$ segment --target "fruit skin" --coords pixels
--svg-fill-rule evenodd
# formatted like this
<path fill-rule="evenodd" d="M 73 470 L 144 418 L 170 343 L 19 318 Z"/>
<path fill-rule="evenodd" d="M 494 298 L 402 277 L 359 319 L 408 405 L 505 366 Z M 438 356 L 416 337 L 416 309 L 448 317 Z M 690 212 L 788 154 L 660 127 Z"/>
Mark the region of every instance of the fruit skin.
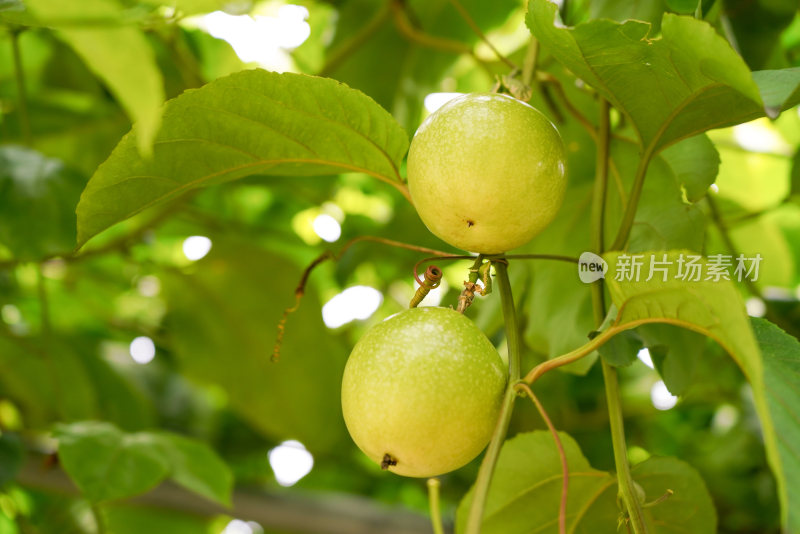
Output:
<path fill-rule="evenodd" d="M 414 477 L 431 477 L 457 469 L 476 457 L 487 444 L 493 432 L 499 413 L 507 376 L 501 357 L 486 336 L 467 318 L 451 309 L 425 307 L 406 310 L 374 326 L 356 344 L 346 364 L 342 387 L 342 409 L 347 428 L 358 447 L 374 461 L 380 464 L 388 453 L 397 463 L 387 468 L 397 474 Z"/>
<path fill-rule="evenodd" d="M 562 204 L 566 183 L 566 154 L 561 137 L 553 124 L 535 108 L 510 96 L 492 93 L 466 94 L 450 101 L 426 119 L 417 131 L 410 146 L 407 169 L 410 193 L 421 219 L 432 233 L 453 246 L 470 251 L 489 254 L 505 252 L 528 242 L 551 222 Z"/>

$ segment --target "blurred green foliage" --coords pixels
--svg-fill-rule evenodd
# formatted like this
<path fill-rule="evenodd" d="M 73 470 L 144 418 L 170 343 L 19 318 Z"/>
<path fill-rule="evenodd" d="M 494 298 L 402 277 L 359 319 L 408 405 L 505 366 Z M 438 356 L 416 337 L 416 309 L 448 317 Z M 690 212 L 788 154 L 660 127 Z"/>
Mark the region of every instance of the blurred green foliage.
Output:
<path fill-rule="evenodd" d="M 288 316 L 279 363 L 270 362 L 281 319 L 307 266 L 325 250 L 339 251 L 348 240 L 366 235 L 452 251 L 427 231 L 400 190 L 367 174 L 402 183 L 405 143 L 427 114 L 431 93 L 488 91 L 515 66 L 534 65 L 531 104 L 550 116 L 564 139 L 569 159 L 569 191 L 556 222 L 519 252 L 578 255 L 590 247 L 590 216 L 600 95 L 614 104 L 605 240 L 614 240 L 643 151 L 653 151 L 628 250 L 688 249 L 698 253 L 763 255 L 759 282 L 735 286 L 751 310 L 781 327 L 756 323 L 756 332 L 782 359 L 765 364 L 771 407 L 787 403 L 776 419 L 785 435 L 787 459 L 798 434 L 795 397 L 800 323 L 800 117 L 797 112 L 800 24 L 797 2 L 574 0 L 558 8 L 545 2 L 457 0 L 298 0 L 300 18 L 281 1 L 167 0 L 98 0 L 76 3 L 65 11 L 53 0 L 0 1 L 0 534 L 169 532 L 234 534 L 229 520 L 258 518 L 266 532 L 315 532 L 314 515 L 329 519 L 332 532 L 354 517 L 376 532 L 424 531 L 427 506 L 425 482 L 382 473 L 349 441 L 339 407 L 339 382 L 348 350 L 368 327 L 405 308 L 414 292 L 413 266 L 427 254 L 361 241 L 313 271 L 297 312 Z M 655 371 L 634 358 L 636 343 L 621 347 L 620 372 L 630 459 L 642 473 L 668 464 L 685 481 L 702 477 L 716 511 L 718 532 L 763 534 L 780 532 L 780 497 L 765 454 L 752 389 L 732 359 L 713 341 L 669 327 L 649 326 L 635 331 L 652 356 Z M 509 267 L 524 336 L 523 370 L 583 344 L 594 329 L 589 289 L 564 262 L 519 262 Z M 614 470 L 602 376 L 594 356 L 536 381 L 537 396 L 587 467 L 608 473 Z M 340 164 L 313 167 L 263 165 L 185 193 L 197 173 L 230 168 L 253 153 L 284 156 L 301 142 Z M 321 307 L 347 287 L 369 285 L 384 296 L 374 313 L 334 329 L 324 326 Z M 267 454 L 285 440 L 300 440 L 314 457 L 313 469 L 289 490 L 278 485 Z M 478 460 L 442 479 L 442 508 L 449 526 L 477 474 Z M 505 338 L 498 294 L 477 299 L 467 313 L 504 352 Z M 274 21 L 256 28 L 263 63 L 252 62 L 218 35 L 234 39 L 248 23 L 231 17 L 248 13 Z M 533 405 L 519 401 L 508 436 L 517 444 L 546 434 Z M 442 262 L 446 283 L 431 298 L 455 306 L 471 261 Z M 91 197 L 91 190 L 139 172 L 166 175 L 165 181 Z M 157 145 L 168 137 L 219 136 L 238 156 L 204 146 L 182 150 Z M 277 107 L 224 86 L 251 77 L 285 99 Z M 350 86 L 293 77 L 282 90 L 275 74 L 240 72 L 257 67 L 330 77 Z M 798 532 L 797 466 L 788 461 L 790 532 Z M 659 379 L 680 399 L 674 409 L 655 409 L 650 392 Z M 182 247 L 189 236 L 207 236 L 212 246 L 204 258 L 191 261 Z M 342 231 L 335 243 L 324 243 L 312 224 L 325 213 Z M 149 364 L 134 361 L 130 343 L 139 336 L 151 339 L 156 350 Z M 169 478 L 190 491 L 157 506 L 172 482 L 129 502 Z M 280 28 L 304 31 L 303 44 L 280 47 Z M 333 137 L 320 123 L 331 115 L 352 129 Z M 68 473 L 82 491 L 65 491 L 52 474 Z M 91 178 L 98 180 L 85 194 L 84 229 L 74 213 Z M 709 72 L 723 79 L 709 94 L 701 83 Z M 534 465 L 542 442 L 518 453 Z M 594 23 L 571 30 L 552 23 L 557 9 L 564 24 Z M 677 515 L 683 510 L 677 497 L 666 510 Z M 320 110 L 308 114 L 316 90 Z M 363 145 L 352 140 L 353 130 L 364 133 Z M 337 174 L 347 164 L 364 172 Z M 226 115 L 239 110 L 243 127 Z M 88 242 L 75 251 L 81 229 Z M 223 507 L 234 489 L 234 509 Z M 146 195 L 163 200 L 144 207 Z"/>

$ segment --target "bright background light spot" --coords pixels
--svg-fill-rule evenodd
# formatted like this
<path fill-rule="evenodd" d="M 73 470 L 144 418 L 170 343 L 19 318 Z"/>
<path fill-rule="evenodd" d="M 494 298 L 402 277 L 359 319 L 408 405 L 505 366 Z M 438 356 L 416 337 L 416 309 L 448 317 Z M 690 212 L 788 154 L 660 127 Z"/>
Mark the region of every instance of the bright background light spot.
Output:
<path fill-rule="evenodd" d="M 376 289 L 366 286 L 354 286 L 344 290 L 326 303 L 322 309 L 323 320 L 328 328 L 337 328 L 356 319 L 363 320 L 369 318 L 378 308 L 383 300 L 383 295 Z"/>
<path fill-rule="evenodd" d="M 752 317 L 763 317 L 766 312 L 766 306 L 765 302 L 761 299 L 757 297 L 751 297 L 747 299 L 745 304 L 748 315 Z"/>
<path fill-rule="evenodd" d="M 263 529 L 259 524 L 252 521 L 243 521 L 238 519 L 234 519 L 229 522 L 221 533 L 222 534 L 263 534 Z"/>
<path fill-rule="evenodd" d="M 334 242 L 338 240 L 341 235 L 341 227 L 338 221 L 330 215 L 326 214 L 319 214 L 314 220 L 312 224 L 314 231 L 319 237 L 328 242 Z"/>
<path fill-rule="evenodd" d="M 160 293 L 161 287 L 160 280 L 155 276 L 151 275 L 147 275 L 138 280 L 137 289 L 141 296 L 152 297 L 156 296 Z"/>
<path fill-rule="evenodd" d="M 204 236 L 190 236 L 183 241 L 183 251 L 185 256 L 190 260 L 198 260 L 207 255 L 211 248 L 212 244 L 211 240 Z"/>
<path fill-rule="evenodd" d="M 433 113 L 449 101 L 463 94 L 464 93 L 450 92 L 442 92 L 438 93 L 429 93 L 424 99 L 424 106 L 429 113 Z"/>
<path fill-rule="evenodd" d="M 654 365 L 648 348 L 642 348 L 637 354 L 638 359 L 648 367 L 654 370 Z"/>
<path fill-rule="evenodd" d="M 20 311 L 15 305 L 11 304 L 4 304 L 0 310 L 0 315 L 5 323 L 12 325 L 18 323 L 22 320 L 22 316 Z"/>
<path fill-rule="evenodd" d="M 214 37 L 227 41 L 244 63 L 256 63 L 265 68 L 280 71 L 292 70 L 292 61 L 287 52 L 301 45 L 310 35 L 310 27 L 306 20 L 310 14 L 305 7 L 297 5 L 282 5 L 276 10 L 274 2 L 266 4 L 264 9 L 269 14 L 241 15 L 232 15 L 221 11 L 217 11 L 191 20 L 187 24 L 201 28 Z"/>
<path fill-rule="evenodd" d="M 737 408 L 728 404 L 723 404 L 717 408 L 711 423 L 712 431 L 717 434 L 724 434 L 734 426 L 739 421 L 739 412 Z"/>
<path fill-rule="evenodd" d="M 144 336 L 134 338 L 130 345 L 130 354 L 134 361 L 140 364 L 146 364 L 153 360 L 155 353 L 155 345 L 151 338 Z"/>
<path fill-rule="evenodd" d="M 772 153 L 779 153 L 781 154 L 790 152 L 790 148 L 780 135 L 770 124 L 766 119 L 759 119 L 751 122 L 738 125 L 733 128 L 733 135 L 736 142 L 743 148 L 753 152 Z"/>
<path fill-rule="evenodd" d="M 678 398 L 670 393 L 663 381 L 658 381 L 651 387 L 651 400 L 654 407 L 660 410 L 668 410 L 676 405 Z"/>
<path fill-rule="evenodd" d="M 268 456 L 271 467 L 279 484 L 283 486 L 292 486 L 311 471 L 314 462 L 311 453 L 307 451 L 303 444 L 294 440 L 289 440 L 282 443 L 268 452 Z"/>
<path fill-rule="evenodd" d="M 716 183 L 712 183 L 709 187 L 710 190 L 714 193 L 719 193 L 719 188 L 717 184 Z"/>

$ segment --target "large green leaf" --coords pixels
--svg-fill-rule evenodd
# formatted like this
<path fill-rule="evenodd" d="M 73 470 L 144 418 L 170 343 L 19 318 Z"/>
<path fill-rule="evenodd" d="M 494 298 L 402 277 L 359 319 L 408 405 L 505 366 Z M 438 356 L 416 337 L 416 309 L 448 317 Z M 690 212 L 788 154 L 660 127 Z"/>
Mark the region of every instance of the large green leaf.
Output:
<path fill-rule="evenodd" d="M 786 496 L 787 480 L 777 448 L 777 437 L 767 402 L 762 361 L 739 291 L 731 280 L 707 279 L 708 263 L 701 259 L 701 273 L 697 282 L 680 275 L 681 260 L 685 261 L 695 254 L 687 251 L 641 253 L 639 260 L 642 266 L 640 276 L 620 276 L 631 273 L 630 268 L 636 260 L 630 255 L 618 251 L 604 255 L 610 267 L 606 278 L 607 286 L 613 302 L 619 311 L 612 328 L 627 329 L 646 324 L 663 323 L 684 327 L 710 337 L 719 343 L 738 364 L 752 386 L 755 404 L 761 421 L 768 460 L 777 480 L 782 499 L 784 517 L 788 514 Z M 653 271 L 653 278 L 648 281 L 651 266 L 666 269 L 662 271 Z M 683 275 L 690 272 L 684 267 Z"/>
<path fill-rule="evenodd" d="M 690 17 L 664 14 L 659 39 L 652 35 L 650 23 L 633 20 L 619 23 L 608 20 L 593 20 L 568 29 L 557 21 L 557 6 L 547 0 L 530 0 L 527 22 L 534 35 L 573 73 L 598 91 L 630 119 L 647 153 L 651 154 L 677 141 L 711 129 L 738 124 L 766 114 L 765 100 L 771 114 L 795 104 L 797 96 L 790 88 L 798 85 L 800 72 L 782 71 L 778 74 L 762 73 L 755 79 L 742 59 L 724 39 L 706 22 Z"/>
<path fill-rule="evenodd" d="M 486 505 L 482 531 L 487 534 L 557 533 L 562 479 L 561 463 L 551 434 L 545 430 L 516 435 L 504 444 L 499 457 Z M 716 530 L 716 513 L 710 496 L 701 477 L 691 466 L 677 459 L 655 457 L 635 466 L 632 471 L 634 479 L 644 491 L 646 502 L 654 501 L 671 490 L 673 494 L 664 502 L 644 509 L 644 517 L 651 534 L 679 533 L 696 534 L 714 534 Z M 579 534 L 618 534 L 620 512 L 617 503 L 617 485 L 615 475 L 592 468 L 571 436 L 560 433 L 570 473 L 566 516 L 567 531 Z M 460 503 L 456 520 L 456 532 L 463 532 L 472 495 L 471 489 Z"/>
<path fill-rule="evenodd" d="M 134 496 L 152 489 L 168 476 L 191 491 L 225 504 L 229 504 L 233 477 L 226 464 L 206 444 L 166 432 L 152 433 L 147 432 L 125 433 L 109 423 L 93 421 L 84 421 L 56 427 L 56 434 L 59 444 L 58 452 L 61 463 L 68 474 L 87 498 L 95 502 L 116 500 Z"/>
<path fill-rule="evenodd" d="M 22 147 L 7 145 L 0 148 L 0 242 L 11 250 L 19 259 L 36 259 L 55 254 L 68 252 L 73 249 L 76 232 L 74 212 L 84 181 L 82 177 L 64 167 L 59 160 L 48 158 L 38 152 Z"/>
<path fill-rule="evenodd" d="M 346 355 L 340 342 L 330 334 L 323 323 L 317 293 L 309 287 L 297 312 L 288 318 L 279 362 L 272 362 L 271 357 L 283 308 L 294 303 L 293 290 L 302 273 L 283 258 L 269 253 L 243 241 L 214 238 L 212 249 L 191 274 L 169 277 L 164 281 L 170 309 L 166 320 L 171 344 L 186 375 L 195 380 L 223 388 L 232 408 L 240 414 L 257 430 L 274 439 L 299 439 L 313 451 L 332 450 L 345 435 L 339 401 L 341 381 Z"/>
<path fill-rule="evenodd" d="M 800 509 L 797 505 L 800 500 L 800 388 L 800 342 L 765 319 L 752 319 L 752 325 L 763 356 L 765 385 L 768 405 L 778 437 L 777 446 L 786 480 L 785 494 L 781 496 L 784 503 L 789 503 L 785 523 L 788 532 L 797 532 L 800 528 Z"/>
<path fill-rule="evenodd" d="M 56 433 L 59 444 L 58 452 L 60 461 L 67 473 L 86 497 L 95 502 L 119 499 L 133 496 L 148 491 L 160 483 L 167 475 L 170 469 L 168 460 L 160 451 L 158 441 L 151 435 L 143 433 L 125 434 L 112 425 L 107 423 L 89 421 L 59 426 Z"/>
<path fill-rule="evenodd" d="M 645 502 L 652 502 L 666 495 L 669 489 L 672 493 L 666 499 L 656 505 L 644 508 L 643 513 L 650 534 L 715 534 L 717 530 L 717 516 L 712 499 L 702 478 L 692 466 L 678 459 L 669 457 L 652 457 L 647 460 L 634 466 L 631 471 L 634 481 L 643 489 L 645 496 Z M 619 532 L 624 530 L 612 530 L 609 525 L 617 526 L 615 519 L 619 517 L 619 512 L 616 506 L 617 490 L 616 485 L 606 489 L 587 512 L 576 532 L 590 534 Z M 596 529 L 594 525 L 601 525 L 608 530 Z"/>
<path fill-rule="evenodd" d="M 558 515 L 563 477 L 560 458 L 551 434 L 545 430 L 519 434 L 505 442 L 499 456 L 485 508 L 482 532 L 509 534 L 533 532 L 535 527 L 540 527 L 541 532 L 557 532 Z M 566 454 L 569 471 L 569 488 L 567 506 L 567 525 L 570 530 L 580 523 L 586 510 L 607 488 L 616 486 L 616 479 L 608 473 L 596 470 L 591 467 L 575 441 L 567 434 L 559 433 Z M 463 532 L 466 522 L 473 492 L 472 488 L 462 500 L 457 512 L 456 524 L 457 532 Z M 610 532 L 614 532 L 616 525 L 612 524 Z M 599 533 L 602 526 L 596 525 Z"/>
<path fill-rule="evenodd" d="M 121 141 L 107 161 L 101 165 L 86 187 L 77 209 L 79 245 L 106 228 L 147 208 L 193 189 L 257 174 L 305 176 L 343 172 L 362 172 L 396 184 L 402 183 L 398 168 L 408 146 L 407 135 L 391 116 L 368 97 L 333 80 L 293 74 L 277 74 L 261 70 L 249 70 L 218 79 L 199 89 L 188 91 L 168 103 L 164 112 L 162 128 L 155 141 L 152 158 L 143 159 L 135 148 L 139 134 L 137 127 Z"/>
<path fill-rule="evenodd" d="M 26 5 L 43 24 L 55 26 L 61 39 L 70 45 L 97 77 L 104 81 L 137 126 L 138 136 L 138 147 L 144 154 L 148 154 L 158 127 L 164 95 L 163 80 L 152 49 L 141 31 L 123 20 L 123 7 L 115 0 L 84 0 L 80 2 L 64 2 L 60 0 L 26 0 Z M 86 21 L 86 15 L 104 21 L 94 25 L 90 24 L 78 25 L 70 23 L 70 19 Z"/>

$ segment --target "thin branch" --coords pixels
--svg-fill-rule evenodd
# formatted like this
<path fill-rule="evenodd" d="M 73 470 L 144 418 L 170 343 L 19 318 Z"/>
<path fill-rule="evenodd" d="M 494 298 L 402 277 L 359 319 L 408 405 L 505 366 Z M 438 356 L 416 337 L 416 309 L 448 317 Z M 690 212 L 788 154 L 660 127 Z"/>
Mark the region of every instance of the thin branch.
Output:
<path fill-rule="evenodd" d="M 395 27 L 404 37 L 410 41 L 425 47 L 456 54 L 465 54 L 470 56 L 491 76 L 495 75 L 488 64 L 476 55 L 473 48 L 461 42 L 428 34 L 414 27 L 408 17 L 402 0 L 392 0 L 390 6 Z"/>
<path fill-rule="evenodd" d="M 545 72 L 537 72 L 537 81 L 547 84 L 555 90 L 561 102 L 567 110 L 587 131 L 593 139 L 597 139 L 597 133 L 594 126 L 569 100 L 559 80 L 550 74 Z"/>
<path fill-rule="evenodd" d="M 469 13 L 461 4 L 458 0 L 450 0 L 451 5 L 456 9 L 464 20 L 478 37 L 493 51 L 498 58 L 512 70 L 517 70 L 518 68 L 512 61 L 501 53 L 491 42 L 472 18 Z"/>
<path fill-rule="evenodd" d="M 381 27 L 391 14 L 391 8 L 392 0 L 387 0 L 373 16 L 369 21 L 356 32 L 340 43 L 330 54 L 325 63 L 318 73 L 319 76 L 328 76 L 353 54 L 363 46 Z"/>
<path fill-rule="evenodd" d="M 350 240 L 341 247 L 338 252 L 325 251 L 312 261 L 304 270 L 300 280 L 294 292 L 294 304 L 285 309 L 277 326 L 277 334 L 271 358 L 273 362 L 279 361 L 286 326 L 289 316 L 298 310 L 310 275 L 320 265 L 329 260 L 338 261 L 351 247 L 357 243 L 365 241 L 375 242 L 393 247 L 432 254 L 436 257 L 447 258 L 453 256 L 446 252 L 374 236 L 360 236 Z"/>
<path fill-rule="evenodd" d="M 558 520 L 559 524 L 559 534 L 566 534 L 566 513 L 568 497 L 569 477 L 569 471 L 568 462 L 564 448 L 559 435 L 556 429 L 543 406 L 531 389 L 525 382 L 518 382 L 515 386 L 516 389 L 521 390 L 526 393 L 536 407 L 549 430 L 554 440 L 561 462 L 563 480 Z"/>

